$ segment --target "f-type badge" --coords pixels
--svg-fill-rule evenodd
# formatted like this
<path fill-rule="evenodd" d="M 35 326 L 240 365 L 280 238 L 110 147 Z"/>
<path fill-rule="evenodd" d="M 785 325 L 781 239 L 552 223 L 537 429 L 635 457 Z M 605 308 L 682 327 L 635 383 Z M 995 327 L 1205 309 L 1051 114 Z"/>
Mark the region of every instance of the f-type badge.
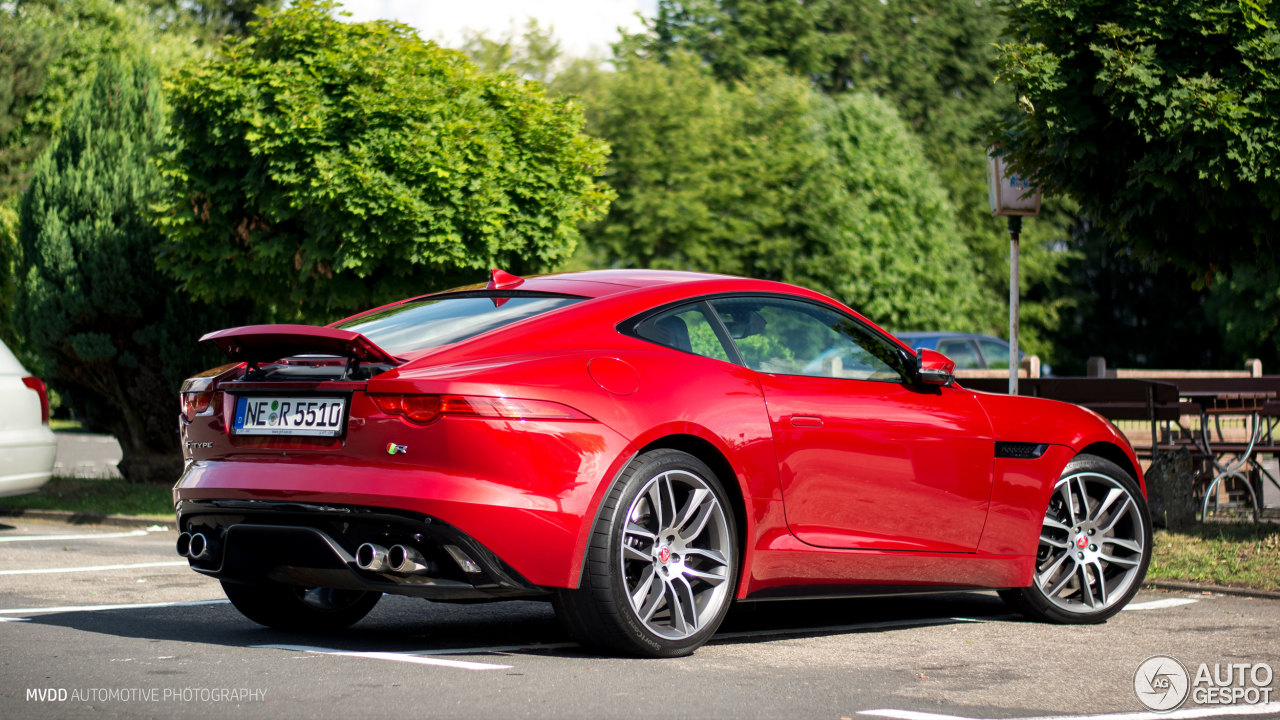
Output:
<path fill-rule="evenodd" d="M 388 455 L 394 456 L 398 454 L 407 454 L 407 446 L 393 443 L 389 443 L 386 448 L 386 451 Z"/>

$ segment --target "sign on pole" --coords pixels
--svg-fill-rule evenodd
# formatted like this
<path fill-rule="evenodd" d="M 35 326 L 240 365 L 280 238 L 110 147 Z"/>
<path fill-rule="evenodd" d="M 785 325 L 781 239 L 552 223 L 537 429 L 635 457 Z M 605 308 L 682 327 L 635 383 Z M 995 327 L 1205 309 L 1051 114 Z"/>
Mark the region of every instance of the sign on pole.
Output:
<path fill-rule="evenodd" d="M 1009 314 L 1010 369 L 1009 394 L 1018 395 L 1018 371 L 1020 364 L 1019 339 L 1019 240 L 1022 216 L 1038 216 L 1041 203 L 1041 194 L 1039 188 L 1032 185 L 1028 179 L 1013 173 L 1003 157 L 998 155 L 998 148 L 993 147 L 988 150 L 987 166 L 990 208 L 994 216 L 1008 216 L 1008 225 L 1010 237 L 1010 281 Z"/>
<path fill-rule="evenodd" d="M 1000 216 L 1038 216 L 1041 204 L 1041 194 L 1038 187 L 1032 186 L 1029 180 L 1012 172 L 1004 158 L 996 155 L 997 150 L 993 147 L 989 149 L 987 166 L 990 208 L 993 215 Z"/>

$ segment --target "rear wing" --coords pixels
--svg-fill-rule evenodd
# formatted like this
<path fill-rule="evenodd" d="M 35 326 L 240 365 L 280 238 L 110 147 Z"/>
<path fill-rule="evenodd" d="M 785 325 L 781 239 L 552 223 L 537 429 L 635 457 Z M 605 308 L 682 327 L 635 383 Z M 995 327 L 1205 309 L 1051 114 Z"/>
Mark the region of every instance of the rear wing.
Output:
<path fill-rule="evenodd" d="M 398 365 L 401 361 L 359 333 L 335 328 L 293 324 L 274 324 L 237 327 L 209 333 L 200 338 L 200 342 L 212 342 L 233 361 L 247 363 L 250 367 L 301 355 L 315 355 L 343 357 L 356 363 L 382 363 Z"/>

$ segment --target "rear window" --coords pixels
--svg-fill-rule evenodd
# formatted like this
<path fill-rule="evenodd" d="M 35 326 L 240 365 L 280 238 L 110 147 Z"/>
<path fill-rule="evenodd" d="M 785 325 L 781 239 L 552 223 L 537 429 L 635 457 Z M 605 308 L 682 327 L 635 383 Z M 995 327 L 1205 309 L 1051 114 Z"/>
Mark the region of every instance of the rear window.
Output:
<path fill-rule="evenodd" d="M 407 302 L 337 325 L 341 329 L 360 333 L 392 355 L 423 350 L 457 342 L 512 323 L 579 302 L 584 299 L 579 297 L 540 294 L 488 293 L 446 296 Z"/>

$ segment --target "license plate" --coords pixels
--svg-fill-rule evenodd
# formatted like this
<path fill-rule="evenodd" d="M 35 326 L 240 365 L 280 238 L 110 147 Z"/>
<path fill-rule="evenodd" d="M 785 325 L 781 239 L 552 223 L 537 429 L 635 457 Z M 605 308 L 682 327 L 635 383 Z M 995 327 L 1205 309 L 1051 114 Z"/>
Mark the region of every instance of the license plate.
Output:
<path fill-rule="evenodd" d="M 239 435 L 300 436 L 336 437 L 340 435 L 344 426 L 347 399 L 338 397 L 286 397 L 242 396 L 237 399 L 232 433 Z"/>

